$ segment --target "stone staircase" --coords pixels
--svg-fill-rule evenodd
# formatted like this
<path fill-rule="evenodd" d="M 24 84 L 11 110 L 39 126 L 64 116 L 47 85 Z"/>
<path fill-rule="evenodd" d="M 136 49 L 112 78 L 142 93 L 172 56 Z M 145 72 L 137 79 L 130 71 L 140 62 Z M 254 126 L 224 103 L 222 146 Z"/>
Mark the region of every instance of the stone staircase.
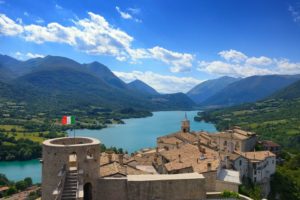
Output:
<path fill-rule="evenodd" d="M 69 170 L 67 173 L 67 174 L 63 190 L 61 198 L 61 200 L 76 200 L 77 198 L 78 180 L 78 170 L 76 169 L 72 170 Z"/>

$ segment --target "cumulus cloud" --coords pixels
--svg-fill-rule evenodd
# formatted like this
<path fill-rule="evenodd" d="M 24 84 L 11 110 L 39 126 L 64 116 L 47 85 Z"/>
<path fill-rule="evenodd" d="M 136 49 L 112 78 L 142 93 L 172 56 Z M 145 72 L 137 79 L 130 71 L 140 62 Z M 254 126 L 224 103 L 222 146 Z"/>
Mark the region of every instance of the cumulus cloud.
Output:
<path fill-rule="evenodd" d="M 126 72 L 114 71 L 113 73 L 120 78 L 126 82 L 130 82 L 135 80 L 138 79 L 148 84 L 159 92 L 162 93 L 171 93 L 182 92 L 186 92 L 196 85 L 202 82 L 203 81 L 192 77 L 179 77 L 167 75 L 163 75 L 159 74 L 149 71 L 144 72 L 138 71 Z"/>
<path fill-rule="evenodd" d="M 173 72 L 177 72 L 188 71 L 192 66 L 192 62 L 195 60 L 193 54 L 176 52 L 158 46 L 151 48 L 133 48 L 132 45 L 134 38 L 124 31 L 111 25 L 103 16 L 88 11 L 89 18 L 78 19 L 72 20 L 73 24 L 72 26 L 67 26 L 54 22 L 45 25 L 39 24 L 19 24 L 14 21 L 3 14 L 0 14 L 0 34 L 10 36 L 18 36 L 30 42 L 41 44 L 47 42 L 52 42 L 66 44 L 89 54 L 96 55 L 106 55 L 115 57 L 118 61 L 127 61 L 136 63 L 142 59 L 156 59 L 171 66 L 170 70 Z"/>
<path fill-rule="evenodd" d="M 45 55 L 39 54 L 29 52 L 25 53 L 17 52 L 14 54 L 14 57 L 20 60 L 26 60 L 28 59 L 42 57 L 40 58 L 45 57 Z"/>
<path fill-rule="evenodd" d="M 281 59 L 271 58 L 264 56 L 254 57 L 250 57 L 243 53 L 235 50 L 230 50 L 224 51 L 219 52 L 220 57 L 225 60 L 205 61 L 199 61 L 197 70 L 217 75 L 225 75 L 239 77 L 246 77 L 256 75 L 279 74 L 295 74 L 300 73 L 300 63 L 295 63 L 291 62 L 287 59 Z"/>
<path fill-rule="evenodd" d="M 9 35 L 7 36 L 12 36 L 20 34 L 23 32 L 23 28 L 22 25 L 17 24 L 16 22 L 9 18 L 5 15 L 4 14 L 0 14 L 0 34 Z"/>
<path fill-rule="evenodd" d="M 160 60 L 168 64 L 174 66 L 169 69 L 173 72 L 183 72 L 188 71 L 191 69 L 193 60 L 194 60 L 194 56 L 190 54 L 186 53 L 180 53 L 171 51 L 158 46 L 148 50 L 152 53 L 152 57 L 158 60 Z"/>
<path fill-rule="evenodd" d="M 229 50 L 227 50 L 219 52 L 219 55 L 225 59 L 225 60 L 234 62 L 238 63 L 245 60 L 246 58 L 247 60 L 247 56 L 241 52 L 231 49 Z"/>

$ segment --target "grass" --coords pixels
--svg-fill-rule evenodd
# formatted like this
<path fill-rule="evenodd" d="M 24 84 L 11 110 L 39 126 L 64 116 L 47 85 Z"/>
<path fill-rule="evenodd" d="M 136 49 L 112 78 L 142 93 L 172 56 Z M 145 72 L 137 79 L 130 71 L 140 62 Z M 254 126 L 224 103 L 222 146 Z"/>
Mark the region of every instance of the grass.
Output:
<path fill-rule="evenodd" d="M 0 129 L 2 129 L 6 131 L 12 131 L 10 130 L 14 129 L 19 132 L 22 131 L 24 131 L 24 128 L 22 126 L 14 125 L 0 125 Z"/>

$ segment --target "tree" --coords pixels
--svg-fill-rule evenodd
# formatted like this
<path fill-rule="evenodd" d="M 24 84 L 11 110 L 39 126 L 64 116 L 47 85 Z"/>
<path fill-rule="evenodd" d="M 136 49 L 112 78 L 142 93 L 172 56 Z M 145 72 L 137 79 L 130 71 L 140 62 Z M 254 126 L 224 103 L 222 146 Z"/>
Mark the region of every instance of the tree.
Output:
<path fill-rule="evenodd" d="M 0 186 L 4 185 L 8 185 L 9 183 L 9 181 L 5 175 L 0 173 Z"/>
<path fill-rule="evenodd" d="M 14 186 L 13 186 L 9 187 L 9 189 L 5 192 L 4 196 L 9 196 L 16 193 L 17 191 L 16 187 Z"/>
<path fill-rule="evenodd" d="M 24 180 L 24 182 L 25 182 L 27 187 L 28 187 L 32 186 L 33 182 L 32 184 L 32 179 L 30 177 L 26 177 Z"/>
<path fill-rule="evenodd" d="M 26 182 L 23 180 L 16 182 L 16 184 L 15 185 L 17 190 L 21 190 L 21 191 L 27 188 Z"/>

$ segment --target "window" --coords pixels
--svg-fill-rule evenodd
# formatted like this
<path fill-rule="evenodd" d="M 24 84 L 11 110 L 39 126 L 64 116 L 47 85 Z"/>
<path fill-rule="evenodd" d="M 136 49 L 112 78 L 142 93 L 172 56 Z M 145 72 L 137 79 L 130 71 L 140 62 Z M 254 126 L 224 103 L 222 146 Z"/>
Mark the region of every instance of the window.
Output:
<path fill-rule="evenodd" d="M 256 177 L 254 177 L 254 183 L 256 183 Z"/>
<path fill-rule="evenodd" d="M 258 174 L 257 173 L 256 169 L 255 171 L 254 169 L 254 175 Z"/>
<path fill-rule="evenodd" d="M 242 160 L 239 160 L 239 164 L 241 167 L 242 163 Z"/>

